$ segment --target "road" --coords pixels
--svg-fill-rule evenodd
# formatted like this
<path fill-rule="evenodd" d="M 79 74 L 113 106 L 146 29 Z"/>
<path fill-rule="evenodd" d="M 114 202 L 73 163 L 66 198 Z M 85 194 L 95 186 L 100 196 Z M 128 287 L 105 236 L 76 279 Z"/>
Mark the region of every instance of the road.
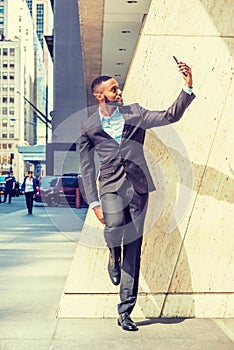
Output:
<path fill-rule="evenodd" d="M 50 207 L 41 203 L 34 203 L 33 210 L 33 215 L 28 215 L 24 196 L 17 197 L 13 197 L 11 204 L 7 203 L 0 203 L 0 231 L 11 232 L 16 230 L 23 229 L 26 225 L 28 231 L 30 227 L 31 230 L 43 226 L 45 231 L 51 230 L 60 232 L 63 235 L 68 239 L 74 242 L 78 242 L 85 217 L 87 212 L 87 208 L 76 209 L 76 208 L 68 206 Z"/>
<path fill-rule="evenodd" d="M 12 201 L 10 205 L 8 202 L 4 203 L 0 203 L 0 215 L 6 214 L 26 208 L 25 205 L 25 200 L 24 196 L 21 196 L 17 197 L 12 197 Z M 2 196 L 2 202 L 3 200 L 3 194 Z"/>
<path fill-rule="evenodd" d="M 59 307 L 60 300 L 70 267 L 85 217 L 87 209 L 78 209 L 67 207 L 48 208 L 40 204 L 34 204 L 33 215 L 28 215 L 24 196 L 12 198 L 12 204 L 5 203 L 0 204 L 0 295 L 1 302 L 0 311 L 0 349 L 9 350 L 17 349 L 32 350 L 49 350 L 51 341 L 57 324 L 56 314 Z"/>

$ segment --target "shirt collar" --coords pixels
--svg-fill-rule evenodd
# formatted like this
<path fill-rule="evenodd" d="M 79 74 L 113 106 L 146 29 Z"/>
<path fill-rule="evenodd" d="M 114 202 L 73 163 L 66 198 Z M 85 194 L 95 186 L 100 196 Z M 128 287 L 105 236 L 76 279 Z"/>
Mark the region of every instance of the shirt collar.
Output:
<path fill-rule="evenodd" d="M 99 108 L 99 113 L 101 122 L 104 120 L 110 119 L 111 118 L 116 117 L 120 115 L 119 109 L 118 105 L 112 115 L 108 116 L 109 117 L 104 116 L 101 112 L 100 107 Z"/>

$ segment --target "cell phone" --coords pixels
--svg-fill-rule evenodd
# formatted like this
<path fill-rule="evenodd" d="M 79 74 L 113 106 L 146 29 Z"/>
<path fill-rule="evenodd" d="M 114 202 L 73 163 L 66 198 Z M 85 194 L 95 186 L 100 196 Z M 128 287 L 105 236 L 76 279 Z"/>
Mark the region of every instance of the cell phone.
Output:
<path fill-rule="evenodd" d="M 179 62 L 175 56 L 174 55 L 172 56 L 177 64 L 179 64 Z M 186 77 L 187 77 L 187 74 L 185 73 L 181 73 Z"/>
<path fill-rule="evenodd" d="M 172 56 L 177 64 L 179 63 L 176 57 L 174 55 Z"/>

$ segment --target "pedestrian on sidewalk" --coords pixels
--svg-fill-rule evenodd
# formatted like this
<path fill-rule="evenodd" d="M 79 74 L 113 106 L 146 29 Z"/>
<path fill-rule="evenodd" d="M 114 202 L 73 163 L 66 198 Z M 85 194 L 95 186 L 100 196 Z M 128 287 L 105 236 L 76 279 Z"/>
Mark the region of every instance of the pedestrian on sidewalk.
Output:
<path fill-rule="evenodd" d="M 99 107 L 82 125 L 80 139 L 80 160 L 82 176 L 87 200 L 99 220 L 105 225 L 104 230 L 105 239 L 109 252 L 108 272 L 113 285 L 120 285 L 120 302 L 118 306 L 118 324 L 123 330 L 130 331 L 138 330 L 130 315 L 136 303 L 137 298 L 143 229 L 148 200 L 148 193 L 156 190 L 144 156 L 143 147 L 146 129 L 173 123 L 180 119 L 195 96 L 192 91 L 192 72 L 190 67 L 185 63 L 179 61 L 178 66 L 180 72 L 185 80 L 185 85 L 176 100 L 166 111 L 150 111 L 136 103 L 125 106 L 123 105 L 122 92 L 116 80 L 109 76 L 101 76 L 95 79 L 92 84 L 92 92 L 98 103 Z M 98 154 L 100 162 L 99 194 L 96 185 L 96 179 L 94 151 Z"/>
<path fill-rule="evenodd" d="M 5 177 L 6 185 L 5 183 L 4 198 L 4 204 L 7 200 L 7 195 L 8 197 L 8 203 L 11 204 L 11 202 L 13 191 L 15 187 L 15 179 L 12 175 L 11 177 L 11 174 L 8 170 L 7 175 L 6 179 Z"/>
<path fill-rule="evenodd" d="M 33 197 L 34 195 L 37 191 L 37 182 L 35 178 L 33 177 L 33 173 L 32 171 L 28 171 L 28 176 L 25 177 L 23 183 L 21 187 L 22 193 L 23 194 L 25 194 L 26 204 L 28 210 L 28 214 L 32 214 L 33 204 Z"/>

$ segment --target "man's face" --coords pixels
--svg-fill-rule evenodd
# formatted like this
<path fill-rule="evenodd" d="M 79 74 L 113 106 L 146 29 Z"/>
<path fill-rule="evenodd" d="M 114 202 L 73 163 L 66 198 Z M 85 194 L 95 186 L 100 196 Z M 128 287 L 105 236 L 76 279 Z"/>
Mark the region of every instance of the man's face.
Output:
<path fill-rule="evenodd" d="M 102 83 L 98 88 L 98 89 L 100 92 L 100 96 L 102 96 L 103 100 L 103 102 L 113 105 L 122 105 L 123 103 L 122 92 L 116 80 L 112 78 Z"/>

